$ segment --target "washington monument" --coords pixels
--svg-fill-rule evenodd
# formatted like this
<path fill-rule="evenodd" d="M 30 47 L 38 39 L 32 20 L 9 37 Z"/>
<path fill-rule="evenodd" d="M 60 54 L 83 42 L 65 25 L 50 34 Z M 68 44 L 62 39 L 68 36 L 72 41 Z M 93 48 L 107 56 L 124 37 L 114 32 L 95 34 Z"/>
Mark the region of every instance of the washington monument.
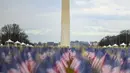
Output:
<path fill-rule="evenodd" d="M 60 46 L 65 47 L 69 47 L 70 45 L 70 0 L 62 0 L 62 5 L 61 18 L 61 42 Z"/>

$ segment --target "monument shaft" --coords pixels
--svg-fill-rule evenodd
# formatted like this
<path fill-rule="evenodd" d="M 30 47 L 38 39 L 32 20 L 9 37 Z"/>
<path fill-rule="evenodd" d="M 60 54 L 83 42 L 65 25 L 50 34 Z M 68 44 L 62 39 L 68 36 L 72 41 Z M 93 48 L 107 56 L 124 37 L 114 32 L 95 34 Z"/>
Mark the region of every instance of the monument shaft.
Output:
<path fill-rule="evenodd" d="M 62 0 L 62 7 L 61 20 L 61 46 L 68 47 L 66 46 L 70 46 L 70 4 L 69 0 Z"/>

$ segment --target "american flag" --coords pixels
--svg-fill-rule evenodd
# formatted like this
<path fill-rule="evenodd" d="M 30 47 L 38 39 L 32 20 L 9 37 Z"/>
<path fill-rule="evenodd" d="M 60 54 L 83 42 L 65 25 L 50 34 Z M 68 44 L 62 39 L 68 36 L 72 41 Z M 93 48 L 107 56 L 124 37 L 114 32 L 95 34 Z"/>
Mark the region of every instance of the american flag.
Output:
<path fill-rule="evenodd" d="M 90 63 L 83 58 L 82 59 L 81 55 L 80 55 L 76 56 L 76 57 L 80 63 L 78 66 L 77 70 L 76 71 L 75 69 L 76 73 L 92 73 L 92 68 Z"/>
<path fill-rule="evenodd" d="M 74 58 L 71 65 L 71 68 L 76 69 L 74 70 L 78 69 L 79 65 L 80 65 L 80 61 L 76 58 Z"/>
<path fill-rule="evenodd" d="M 112 66 L 112 73 L 120 73 L 121 66 L 121 62 L 120 61 L 121 57 L 117 57 L 117 59 L 113 59 Z"/>
<path fill-rule="evenodd" d="M 101 50 L 97 50 L 96 53 L 96 55 L 93 61 L 92 66 L 94 68 L 96 68 L 100 66 L 98 65 L 99 63 L 100 62 L 103 60 L 100 61 L 100 60 L 104 55 Z"/>
<path fill-rule="evenodd" d="M 103 66 L 102 67 L 101 73 L 111 73 L 111 67 L 112 69 L 111 63 L 112 61 L 109 54 L 106 54 Z"/>
<path fill-rule="evenodd" d="M 127 60 L 127 66 L 126 73 L 130 73 L 130 49 L 128 49 L 128 56 L 126 62 Z"/>
<path fill-rule="evenodd" d="M 94 60 L 96 55 L 95 54 L 95 50 L 93 49 L 89 49 L 88 52 L 89 53 L 88 56 L 89 60 L 93 61 Z"/>
<path fill-rule="evenodd" d="M 67 62 L 62 56 L 60 60 L 66 69 L 67 68 L 68 68 Z"/>
<path fill-rule="evenodd" d="M 17 64 L 18 64 L 16 60 L 15 61 L 14 57 L 11 57 L 11 60 L 7 63 L 6 64 L 7 69 L 7 73 L 20 73 L 20 70 L 18 68 Z"/>
<path fill-rule="evenodd" d="M 104 63 L 106 55 L 106 52 L 102 57 L 98 63 L 97 68 L 97 69 L 101 70 L 102 67 Z"/>

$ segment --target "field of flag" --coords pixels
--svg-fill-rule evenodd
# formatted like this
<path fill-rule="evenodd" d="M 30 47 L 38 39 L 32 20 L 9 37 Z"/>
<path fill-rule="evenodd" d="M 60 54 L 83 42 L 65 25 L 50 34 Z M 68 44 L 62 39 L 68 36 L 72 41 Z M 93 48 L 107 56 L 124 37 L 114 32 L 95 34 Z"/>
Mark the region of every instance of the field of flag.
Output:
<path fill-rule="evenodd" d="M 112 48 L 104 48 L 100 49 L 92 48 L 88 48 L 80 50 L 75 48 L 39 48 L 25 47 L 21 50 L 18 49 L 20 48 L 12 47 L 0 47 L 0 73 L 130 73 L 130 49 Z"/>

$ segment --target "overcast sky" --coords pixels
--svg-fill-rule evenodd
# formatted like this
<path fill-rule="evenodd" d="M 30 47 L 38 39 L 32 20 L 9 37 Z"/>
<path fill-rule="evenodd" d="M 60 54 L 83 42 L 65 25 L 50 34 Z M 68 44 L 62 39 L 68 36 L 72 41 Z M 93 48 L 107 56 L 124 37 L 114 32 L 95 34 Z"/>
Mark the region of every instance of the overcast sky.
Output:
<path fill-rule="evenodd" d="M 71 40 L 90 41 L 98 41 L 103 37 L 107 35 L 114 35 L 118 34 L 121 30 L 130 28 L 130 0 L 70 0 L 71 26 Z M 25 30 L 25 32 L 29 35 L 29 39 L 33 42 L 39 42 L 37 41 L 46 42 L 51 41 L 58 42 L 60 41 L 61 27 L 61 0 L 0 0 L 0 27 L 4 26 L 6 24 L 10 24 L 14 23 L 19 24 L 21 28 Z"/>

